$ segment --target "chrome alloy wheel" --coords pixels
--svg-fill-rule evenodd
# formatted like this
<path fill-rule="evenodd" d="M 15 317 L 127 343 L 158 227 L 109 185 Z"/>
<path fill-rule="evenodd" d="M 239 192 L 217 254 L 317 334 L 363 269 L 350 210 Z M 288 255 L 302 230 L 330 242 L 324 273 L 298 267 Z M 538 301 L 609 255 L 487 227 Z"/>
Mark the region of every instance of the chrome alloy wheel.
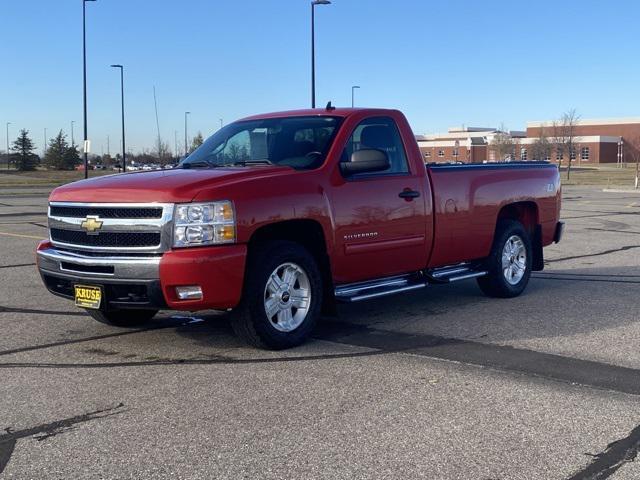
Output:
<path fill-rule="evenodd" d="M 287 333 L 292 331 L 299 327 L 305 319 L 309 310 L 311 299 L 311 285 L 307 273 L 298 265 L 288 262 L 280 265 L 273 271 L 267 281 L 264 292 L 264 308 L 267 317 L 276 330 Z"/>
<path fill-rule="evenodd" d="M 511 285 L 515 285 L 519 283 L 525 274 L 527 262 L 527 256 L 526 247 L 522 239 L 517 235 L 512 235 L 506 242 L 503 248 L 502 257 L 502 268 L 503 274 L 507 282 Z"/>

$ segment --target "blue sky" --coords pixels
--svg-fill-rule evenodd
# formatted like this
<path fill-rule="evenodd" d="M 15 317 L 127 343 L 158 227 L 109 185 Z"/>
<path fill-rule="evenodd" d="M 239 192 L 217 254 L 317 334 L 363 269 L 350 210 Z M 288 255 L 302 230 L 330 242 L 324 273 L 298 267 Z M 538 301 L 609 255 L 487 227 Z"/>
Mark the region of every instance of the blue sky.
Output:
<path fill-rule="evenodd" d="M 591 0 L 486 1 L 386 0 L 333 0 L 333 4 L 316 8 L 317 104 L 350 105 L 351 84 L 363 87 L 356 94 L 356 105 L 397 108 L 405 112 L 416 134 L 441 131 L 453 125 L 506 126 L 512 129 L 523 129 L 526 121 L 558 117 L 563 111 L 575 107 L 583 118 L 639 115 L 640 71 L 638 25 L 640 2 L 628 0 L 606 2 Z M 183 111 L 190 110 L 190 135 L 199 130 L 206 136 L 217 128 L 221 117 L 226 123 L 251 113 L 309 107 L 310 6 L 308 0 L 101 0 L 87 3 L 88 35 L 89 136 L 94 154 L 106 149 L 110 134 L 112 154 L 120 143 L 119 75 L 109 64 L 122 62 L 126 69 L 127 145 L 133 152 L 152 147 L 156 133 L 152 86 L 157 90 L 162 138 L 173 148 L 176 129 L 179 143 L 183 144 Z M 75 120 L 75 139 L 82 138 L 82 99 L 81 0 L 0 0 L 0 149 L 4 149 L 5 122 L 10 121 L 10 138 L 15 138 L 19 128 L 28 128 L 40 149 L 45 126 L 50 136 L 59 129 L 70 131 L 70 120 Z"/>

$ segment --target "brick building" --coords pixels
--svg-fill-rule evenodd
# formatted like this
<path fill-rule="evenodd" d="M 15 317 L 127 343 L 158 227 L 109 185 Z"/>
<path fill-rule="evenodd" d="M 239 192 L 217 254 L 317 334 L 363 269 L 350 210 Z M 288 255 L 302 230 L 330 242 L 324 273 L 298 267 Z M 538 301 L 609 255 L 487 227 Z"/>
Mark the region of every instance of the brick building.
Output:
<path fill-rule="evenodd" d="M 430 135 L 417 136 L 417 140 L 426 162 L 452 162 L 475 163 L 509 160 L 546 160 L 555 161 L 568 159 L 569 152 L 563 152 L 553 146 L 555 133 L 552 121 L 528 122 L 526 132 L 518 131 L 503 132 L 494 128 L 468 127 L 451 128 L 447 133 Z M 571 155 L 575 165 L 626 162 L 635 162 L 640 149 L 640 118 L 619 118 L 621 119 L 579 120 L 575 127 L 575 149 Z M 500 136 L 509 138 L 513 141 L 512 151 L 502 155 L 497 152 L 496 141 Z M 542 134 L 551 144 L 547 154 L 540 155 L 540 148 L 535 148 Z M 543 156 L 546 158 L 533 158 L 537 156 Z"/>
<path fill-rule="evenodd" d="M 480 163 L 492 160 L 492 146 L 497 135 L 506 134 L 514 140 L 524 138 L 527 133 L 518 131 L 502 132 L 495 128 L 483 127 L 455 127 L 449 129 L 447 133 L 419 136 L 415 137 L 426 162 L 449 162 Z"/>

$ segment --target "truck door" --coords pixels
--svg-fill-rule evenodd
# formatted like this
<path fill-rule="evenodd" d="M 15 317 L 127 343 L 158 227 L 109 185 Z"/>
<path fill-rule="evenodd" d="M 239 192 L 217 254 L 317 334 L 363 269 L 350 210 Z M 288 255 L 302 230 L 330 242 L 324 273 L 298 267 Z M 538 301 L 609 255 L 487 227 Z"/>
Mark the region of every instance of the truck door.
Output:
<path fill-rule="evenodd" d="M 354 151 L 367 148 L 379 149 L 386 152 L 392 165 L 385 171 L 347 176 L 341 174 L 338 183 L 333 185 L 331 197 L 335 224 L 335 251 L 332 268 L 335 280 L 339 283 L 353 282 L 414 271 L 424 268 L 427 262 L 427 229 L 426 204 L 431 199 L 425 199 L 425 172 L 415 172 L 415 166 L 410 164 L 396 123 L 391 117 L 370 117 L 357 124 L 344 148 L 340 161 L 349 162 Z"/>

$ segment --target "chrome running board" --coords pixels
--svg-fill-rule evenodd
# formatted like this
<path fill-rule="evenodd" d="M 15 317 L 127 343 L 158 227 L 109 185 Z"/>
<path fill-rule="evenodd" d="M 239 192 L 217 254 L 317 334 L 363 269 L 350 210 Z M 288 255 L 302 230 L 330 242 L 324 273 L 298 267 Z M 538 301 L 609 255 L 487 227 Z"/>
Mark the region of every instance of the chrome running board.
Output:
<path fill-rule="evenodd" d="M 348 302 L 354 302 L 376 298 L 403 292 L 415 290 L 423 288 L 427 286 L 427 282 L 422 278 L 418 278 L 414 275 L 390 277 L 372 281 L 354 283 L 340 286 L 335 289 L 335 296 L 337 300 Z"/>
<path fill-rule="evenodd" d="M 487 271 L 474 269 L 470 264 L 458 264 L 460 265 L 448 266 L 426 271 L 425 274 L 432 283 L 449 283 L 483 276 L 487 275 Z"/>
<path fill-rule="evenodd" d="M 375 280 L 348 284 L 339 286 L 335 289 L 334 294 L 338 301 L 349 302 L 356 302 L 424 288 L 430 284 L 444 284 L 484 276 L 489 272 L 475 270 L 468 264 L 461 264 L 410 274 L 383 278 Z"/>

